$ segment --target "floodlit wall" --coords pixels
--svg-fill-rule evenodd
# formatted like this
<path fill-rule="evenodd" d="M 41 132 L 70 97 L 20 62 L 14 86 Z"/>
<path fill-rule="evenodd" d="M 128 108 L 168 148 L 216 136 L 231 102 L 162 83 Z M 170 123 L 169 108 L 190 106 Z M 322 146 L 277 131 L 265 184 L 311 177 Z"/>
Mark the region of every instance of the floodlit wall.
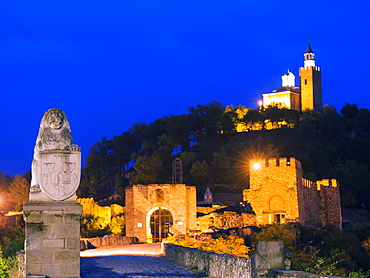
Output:
<path fill-rule="evenodd" d="M 117 204 L 113 204 L 109 206 L 101 206 L 94 201 L 93 198 L 80 198 L 76 201 L 81 204 L 83 209 L 82 216 L 83 217 L 91 216 L 94 217 L 99 217 L 104 219 L 105 221 L 110 222 L 112 218 L 118 215 L 125 213 L 125 207 L 122 206 Z"/>
<path fill-rule="evenodd" d="M 130 237 L 136 237 L 143 242 L 145 241 L 150 242 L 151 232 L 150 220 L 153 213 L 160 208 L 169 211 L 174 219 L 170 230 L 176 235 L 186 234 L 191 230 L 196 230 L 196 188 L 193 186 L 187 186 L 184 184 L 152 184 L 150 185 L 134 185 L 126 189 L 126 235 Z"/>
<path fill-rule="evenodd" d="M 250 189 L 243 190 L 243 200 L 250 203 L 254 212 L 256 213 L 257 225 L 273 224 L 280 220 L 280 223 L 293 222 L 300 222 L 300 213 L 298 205 L 298 191 L 297 187 L 302 181 L 301 163 L 293 158 L 280 158 L 278 159 L 273 159 L 254 161 L 250 161 Z M 280 216 L 280 219 L 275 218 Z"/>
<path fill-rule="evenodd" d="M 338 184 L 335 179 L 326 179 L 315 182 L 310 181 L 302 178 L 302 172 L 301 163 L 297 160 L 293 158 L 276 158 L 272 159 L 255 161 L 250 161 L 250 189 L 243 190 L 243 200 L 250 203 L 254 212 L 256 213 L 256 221 L 258 225 L 298 222 L 304 225 L 309 223 L 313 224 L 320 223 L 322 226 L 333 225 L 341 229 L 342 218 L 341 214 L 340 195 Z"/>

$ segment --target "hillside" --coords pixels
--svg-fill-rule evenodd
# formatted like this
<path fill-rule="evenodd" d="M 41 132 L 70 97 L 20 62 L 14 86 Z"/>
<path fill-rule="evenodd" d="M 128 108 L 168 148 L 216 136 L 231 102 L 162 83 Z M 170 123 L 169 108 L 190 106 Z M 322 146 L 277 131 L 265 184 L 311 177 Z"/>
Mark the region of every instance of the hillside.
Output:
<path fill-rule="evenodd" d="M 265 158 L 281 156 L 291 156 L 301 161 L 305 178 L 313 180 L 324 178 L 337 178 L 340 183 L 342 207 L 352 209 L 360 209 L 362 204 L 369 209 L 370 177 L 370 111 L 363 108 L 359 109 L 356 104 L 346 104 L 338 113 L 334 107 L 324 106 L 324 113 L 309 111 L 303 113 L 291 110 L 272 107 L 262 110 L 255 110 L 240 106 L 225 106 L 216 102 L 189 108 L 189 113 L 160 118 L 151 123 L 136 123 L 127 131 L 111 139 L 103 138 L 92 146 L 83 171 L 83 180 L 80 187 L 79 196 L 101 199 L 114 193 L 123 194 L 125 187 L 131 183 L 139 183 L 143 184 L 171 182 L 171 162 L 179 156 L 183 164 L 183 181 L 188 184 L 197 185 L 200 191 L 218 184 L 229 184 L 231 190 L 240 189 L 248 187 L 248 162 L 250 158 Z M 245 132 L 237 132 L 241 125 L 245 128 Z M 266 128 L 278 128 L 269 130 Z"/>

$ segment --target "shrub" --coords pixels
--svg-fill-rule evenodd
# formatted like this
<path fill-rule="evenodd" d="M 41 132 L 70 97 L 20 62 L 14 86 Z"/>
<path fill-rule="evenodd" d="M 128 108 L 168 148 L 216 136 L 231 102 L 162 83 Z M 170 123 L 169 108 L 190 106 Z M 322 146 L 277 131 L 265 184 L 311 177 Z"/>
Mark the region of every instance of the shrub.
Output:
<path fill-rule="evenodd" d="M 280 225 L 264 225 L 266 226 L 261 226 L 261 232 L 257 233 L 252 236 L 252 242 L 255 243 L 261 241 L 283 241 L 285 249 L 290 250 L 294 249 L 293 248 L 294 235 L 290 233 L 288 229 L 289 227 L 290 226 Z"/>
<path fill-rule="evenodd" d="M 197 238 L 195 237 L 191 237 L 179 238 L 174 236 L 168 235 L 167 242 L 182 246 L 194 248 L 219 254 L 227 254 L 236 257 L 249 257 L 250 248 L 246 246 L 242 237 L 236 236 L 220 236 L 216 238 L 213 238 L 209 235 L 203 235 Z"/>

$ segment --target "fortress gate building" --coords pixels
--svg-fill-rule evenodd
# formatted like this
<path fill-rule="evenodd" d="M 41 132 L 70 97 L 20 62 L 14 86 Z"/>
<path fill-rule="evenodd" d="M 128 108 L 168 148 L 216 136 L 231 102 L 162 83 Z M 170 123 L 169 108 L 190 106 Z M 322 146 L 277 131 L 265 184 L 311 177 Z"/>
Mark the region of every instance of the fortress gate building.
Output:
<path fill-rule="evenodd" d="M 152 184 L 150 185 L 134 185 L 126 189 L 126 236 L 138 238 L 140 242 L 159 242 L 166 238 L 168 234 L 181 235 L 185 235 L 191 230 L 195 230 L 197 226 L 196 223 L 196 188 L 193 186 L 187 186 L 184 184 Z"/>
<path fill-rule="evenodd" d="M 298 222 L 302 224 L 321 224 L 322 226 L 333 225 L 341 229 L 342 218 L 341 214 L 340 197 L 338 182 L 334 179 L 325 179 L 315 182 L 310 181 L 302 178 L 302 170 L 300 161 L 293 158 L 276 158 L 259 161 L 250 161 L 250 189 L 243 190 L 243 200 L 249 202 L 256 215 L 256 221 L 258 225 L 271 224 L 280 224 L 292 222 Z"/>

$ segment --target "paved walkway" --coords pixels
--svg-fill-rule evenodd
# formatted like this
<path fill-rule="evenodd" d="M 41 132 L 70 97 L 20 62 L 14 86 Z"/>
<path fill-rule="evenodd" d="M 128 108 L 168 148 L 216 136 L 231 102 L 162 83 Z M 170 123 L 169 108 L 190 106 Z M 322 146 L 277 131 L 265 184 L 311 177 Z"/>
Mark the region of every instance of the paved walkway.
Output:
<path fill-rule="evenodd" d="M 81 252 L 81 278 L 90 278 L 94 277 L 111 278 L 145 278 L 149 277 L 166 278 L 180 278 L 203 277 L 202 275 L 185 267 L 177 265 L 160 256 L 161 252 L 161 244 L 135 244 L 133 245 L 122 246 L 100 247 L 95 249 L 87 250 Z"/>
<path fill-rule="evenodd" d="M 162 248 L 160 243 L 156 243 L 152 244 L 140 244 L 122 245 L 104 246 L 93 249 L 89 249 L 81 252 L 81 257 L 92 257 L 103 256 L 126 255 L 139 255 L 158 256 L 162 255 Z"/>

